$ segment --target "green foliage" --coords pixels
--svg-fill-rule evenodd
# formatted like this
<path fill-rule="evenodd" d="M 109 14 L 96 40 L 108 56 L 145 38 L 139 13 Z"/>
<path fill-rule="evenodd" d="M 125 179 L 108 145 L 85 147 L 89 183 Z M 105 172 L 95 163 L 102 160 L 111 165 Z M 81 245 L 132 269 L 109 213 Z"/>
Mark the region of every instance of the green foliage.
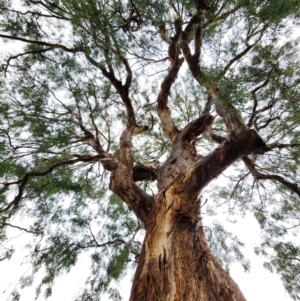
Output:
<path fill-rule="evenodd" d="M 16 213 L 26 221 L 18 229 L 32 236 L 27 246 L 33 270 L 31 275 L 22 278 L 21 287 L 31 286 L 35 272 L 45 271 L 37 289 L 37 295 L 51 296 L 53 283 L 58 275 L 72 270 L 82 254 L 88 254 L 91 262 L 91 274 L 77 300 L 100 300 L 101 294 L 107 293 L 113 301 L 121 299 L 115 284 L 135 265 L 140 252 L 143 235 L 143 227 L 130 210 L 116 195 L 108 193 L 109 182 L 108 173 L 101 164 L 103 158 L 86 160 L 100 154 L 92 144 L 97 140 L 105 152 L 114 155 L 118 152 L 120 134 L 127 122 L 127 112 L 115 88 L 116 82 L 109 81 L 108 73 L 124 84 L 128 73 L 124 59 L 129 62 L 133 76 L 129 94 L 138 126 L 147 125 L 151 130 L 133 138 L 133 157 L 136 164 L 142 164 L 160 158 L 165 159 L 171 151 L 171 144 L 160 128 L 156 102 L 160 87 L 169 69 L 168 44 L 162 41 L 160 30 L 171 36 L 175 35 L 174 20 L 180 16 L 185 27 L 196 10 L 193 1 L 169 1 L 147 0 L 128 1 L 108 0 L 75 1 L 71 0 L 39 1 L 12 1 L 0 0 L 0 32 L 12 38 L 2 38 L 5 42 L 1 56 L 0 110 L 0 260 L 10 259 L 15 251 L 7 242 L 8 230 L 15 225 L 8 222 Z M 266 175 L 277 175 L 292 183 L 299 179 L 300 111 L 300 75 L 298 40 L 288 40 L 295 31 L 292 26 L 299 24 L 299 0 L 246 1 L 242 0 L 218 0 L 209 2 L 209 9 L 203 18 L 202 49 L 200 64 L 208 82 L 216 84 L 220 89 L 219 101 L 228 105 L 228 111 L 234 105 L 249 127 L 258 131 L 270 149 L 266 154 L 252 154 L 251 159 L 258 171 Z M 289 236 L 299 229 L 299 196 L 285 184 L 273 179 L 266 181 L 253 178 L 240 159 L 204 193 L 210 194 L 209 209 L 211 215 L 220 208 L 228 208 L 230 213 L 242 214 L 251 211 L 260 225 L 264 240 L 256 252 L 270 257 L 267 268 L 281 273 L 283 281 L 290 295 L 297 300 L 300 286 L 295 280 L 299 273 L 299 247 L 289 242 Z M 179 131 L 200 115 L 208 100 L 207 91 L 196 82 L 189 72 L 181 72 L 169 95 L 169 106 L 174 121 Z M 212 250 L 226 268 L 238 260 L 247 271 L 250 265 L 241 252 L 244 243 L 218 223 L 205 227 Z M 194 142 L 199 155 L 207 155 L 216 145 L 199 136 Z M 228 135 L 222 118 L 216 117 L 212 127 L 213 132 L 223 137 Z M 138 183 L 151 194 L 157 191 L 156 184 Z M 19 292 L 12 291 L 12 300 L 20 300 Z M 211 114 L 217 116 L 216 105 L 212 103 Z M 21 193 L 18 206 L 10 206 Z"/>
<path fill-rule="evenodd" d="M 238 237 L 227 231 L 224 228 L 221 224 L 215 221 L 210 229 L 204 229 L 208 238 L 210 248 L 213 253 L 229 273 L 230 269 L 230 265 L 236 261 L 240 263 L 245 271 L 249 271 L 250 267 L 250 262 L 244 256 L 241 250 L 242 247 L 244 247 L 244 243 L 241 242 Z"/>

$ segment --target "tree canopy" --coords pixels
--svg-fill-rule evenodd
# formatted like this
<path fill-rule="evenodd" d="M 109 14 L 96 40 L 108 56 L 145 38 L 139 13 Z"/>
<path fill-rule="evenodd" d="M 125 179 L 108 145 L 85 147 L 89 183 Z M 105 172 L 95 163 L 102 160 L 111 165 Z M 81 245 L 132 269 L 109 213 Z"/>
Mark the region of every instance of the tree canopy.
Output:
<path fill-rule="evenodd" d="M 300 229 L 300 160 L 300 91 L 299 40 L 294 36 L 299 24 L 300 0 L 214 0 L 210 1 L 102 0 L 17 0 L 0 0 L 1 27 L 0 146 L 0 232 L 1 247 L 0 260 L 12 258 L 14 251 L 8 239 L 8 229 L 16 228 L 33 236 L 28 245 L 33 274 L 22 278 L 22 286 L 30 285 L 35 273 L 43 268 L 44 274 L 36 291 L 50 297 L 55 276 L 72 269 L 81 253 L 88 252 L 91 260 L 91 275 L 86 281 L 86 289 L 78 294 L 77 300 L 99 300 L 102 293 L 108 292 L 114 301 L 121 297 L 113 285 L 130 268 L 134 268 L 141 252 L 145 224 L 153 196 L 178 177 L 194 171 L 201 162 L 209 162 L 207 176 L 200 181 L 206 187 L 201 193 L 202 205 L 207 214 L 213 215 L 218 209 L 233 214 L 254 214 L 262 229 L 262 242 L 255 251 L 266 258 L 266 267 L 281 274 L 285 288 L 293 299 L 300 300 L 300 245 L 294 239 Z M 242 242 L 220 224 L 204 225 L 212 251 L 224 267 L 237 260 L 248 270 L 249 263 L 241 252 Z M 184 148 L 195 148 L 197 161 L 185 161 L 187 169 L 182 172 L 180 160 L 176 168 L 163 174 L 163 181 L 158 179 L 158 170 L 176 150 L 178 133 Z M 245 132 L 249 136 L 236 148 L 228 142 L 238 140 Z M 247 142 L 254 139 L 256 146 L 246 152 Z M 213 165 L 213 156 L 217 156 L 222 166 Z M 228 145 L 228 150 L 224 159 L 218 155 Z M 19 292 L 13 291 L 13 299 L 18 300 Z"/>

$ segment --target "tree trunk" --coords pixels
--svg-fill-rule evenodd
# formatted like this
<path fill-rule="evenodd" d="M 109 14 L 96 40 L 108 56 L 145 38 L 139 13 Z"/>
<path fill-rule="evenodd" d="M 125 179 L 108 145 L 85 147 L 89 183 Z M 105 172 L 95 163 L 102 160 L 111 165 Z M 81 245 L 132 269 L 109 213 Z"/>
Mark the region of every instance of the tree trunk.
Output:
<path fill-rule="evenodd" d="M 133 160 L 131 150 L 131 138 L 129 130 L 125 130 L 121 137 L 121 145 L 118 155 L 118 166 L 111 174 L 110 189 L 120 196 L 135 213 L 138 218 L 145 224 L 146 234 L 142 250 L 133 283 L 130 301 L 246 301 L 237 285 L 224 270 L 209 250 L 201 220 L 201 202 L 199 195 L 209 182 L 214 179 L 236 160 L 265 147 L 264 143 L 254 130 L 246 129 L 236 129 L 240 118 L 227 116 L 228 128 L 233 127 L 232 133 L 226 138 L 221 139 L 221 144 L 205 157 L 198 156 L 195 148 L 192 142 L 193 138 L 203 133 L 212 121 L 210 114 L 203 114 L 180 132 L 174 133 L 172 152 L 168 159 L 157 168 L 157 182 L 159 193 L 153 197 L 149 195 L 134 183 Z M 155 175 L 150 173 L 151 178 Z"/>
<path fill-rule="evenodd" d="M 171 187 L 164 192 L 158 195 L 155 200 L 155 205 L 146 228 L 146 235 L 132 287 L 130 301 L 197 301 L 245 301 L 244 297 L 237 285 L 231 278 L 214 257 L 210 251 L 206 240 L 200 216 L 200 199 L 191 200 L 191 202 L 182 202 L 175 193 L 176 187 Z"/>

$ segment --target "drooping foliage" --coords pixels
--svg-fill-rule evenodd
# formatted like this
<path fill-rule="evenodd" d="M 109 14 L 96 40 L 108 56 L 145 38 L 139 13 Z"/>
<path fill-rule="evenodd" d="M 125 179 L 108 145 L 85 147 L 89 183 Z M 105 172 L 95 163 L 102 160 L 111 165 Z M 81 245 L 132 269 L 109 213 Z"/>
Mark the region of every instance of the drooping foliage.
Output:
<path fill-rule="evenodd" d="M 0 0 L 1 19 L 0 154 L 0 231 L 1 247 L 0 260 L 12 258 L 14 252 L 8 240 L 10 228 L 16 228 L 32 236 L 28 247 L 34 274 L 43 268 L 45 272 L 36 293 L 50 296 L 55 277 L 73 268 L 81 253 L 89 254 L 91 261 L 91 274 L 77 300 L 98 300 L 103 293 L 109 293 L 114 301 L 120 298 L 114 285 L 130 268 L 134 268 L 139 256 L 143 234 L 143 224 L 125 203 L 109 190 L 109 175 L 115 168 L 121 132 L 126 128 L 142 133 L 133 137 L 133 178 L 141 188 L 151 194 L 156 194 L 156 169 L 172 152 L 172 138 L 159 112 L 159 98 L 172 71 L 177 65 L 180 70 L 168 94 L 168 105 L 175 127 L 181 130 L 205 111 L 213 115 L 214 121 L 207 131 L 193 141 L 199 155 L 205 157 L 229 136 L 233 134 L 220 111 L 224 109 L 240 118 L 261 136 L 262 151 L 241 158 L 203 191 L 203 198 L 209 199 L 204 208 L 211 214 L 220 209 L 235 214 L 253 213 L 262 230 L 262 243 L 256 249 L 256 253 L 265 255 L 267 268 L 279 272 L 291 297 L 300 301 L 300 245 L 294 242 L 300 226 L 299 152 L 300 148 L 300 91 L 299 40 L 297 36 L 300 0 L 256 0 L 172 1 L 62 0 L 48 1 L 22 0 L 16 1 Z M 206 225 L 212 251 L 226 267 L 237 259 L 247 270 L 248 262 L 239 250 L 243 243 L 219 224 Z M 24 286 L 32 284 L 31 275 L 22 279 Z M 12 297 L 17 300 L 20 294 L 14 290 Z M 218 100 L 212 96 L 217 90 Z"/>

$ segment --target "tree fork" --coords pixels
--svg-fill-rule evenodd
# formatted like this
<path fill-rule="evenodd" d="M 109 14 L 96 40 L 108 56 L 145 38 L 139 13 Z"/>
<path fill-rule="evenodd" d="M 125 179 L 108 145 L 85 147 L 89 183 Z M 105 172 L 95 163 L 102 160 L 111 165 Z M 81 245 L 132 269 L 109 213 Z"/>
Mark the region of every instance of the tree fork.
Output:
<path fill-rule="evenodd" d="M 130 301 L 146 301 L 150 300 L 165 301 L 209 301 L 245 301 L 244 297 L 236 284 L 218 262 L 209 249 L 205 236 L 201 219 L 201 210 L 199 194 L 204 187 L 237 159 L 254 151 L 257 147 L 257 136 L 249 129 L 247 133 L 243 132 L 243 136 L 236 137 L 232 136 L 224 140 L 222 144 L 204 159 L 197 162 L 184 174 L 179 175 L 164 189 L 154 198 L 154 204 L 146 224 L 146 235 L 134 280 L 131 293 Z"/>

